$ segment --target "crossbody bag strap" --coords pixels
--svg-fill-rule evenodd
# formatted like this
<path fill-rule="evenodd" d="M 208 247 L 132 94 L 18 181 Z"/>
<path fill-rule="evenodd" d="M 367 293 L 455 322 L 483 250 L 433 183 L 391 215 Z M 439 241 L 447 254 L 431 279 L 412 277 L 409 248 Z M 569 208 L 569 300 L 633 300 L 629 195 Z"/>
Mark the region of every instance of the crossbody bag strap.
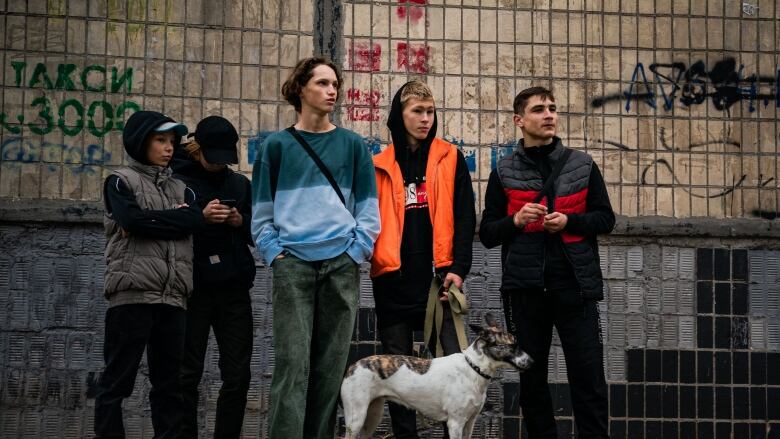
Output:
<path fill-rule="evenodd" d="M 563 153 L 559 160 L 558 160 L 544 184 L 542 189 L 533 200 L 533 203 L 538 203 L 546 196 L 548 196 L 548 207 L 552 209 L 552 200 L 550 196 L 550 191 L 572 152 L 570 148 L 565 148 Z"/>
<path fill-rule="evenodd" d="M 291 126 L 285 130 L 290 133 L 306 151 L 321 171 L 337 194 L 342 203 L 346 206 L 345 198 L 333 176 L 326 166 L 302 136 L 297 131 L 293 126 Z"/>

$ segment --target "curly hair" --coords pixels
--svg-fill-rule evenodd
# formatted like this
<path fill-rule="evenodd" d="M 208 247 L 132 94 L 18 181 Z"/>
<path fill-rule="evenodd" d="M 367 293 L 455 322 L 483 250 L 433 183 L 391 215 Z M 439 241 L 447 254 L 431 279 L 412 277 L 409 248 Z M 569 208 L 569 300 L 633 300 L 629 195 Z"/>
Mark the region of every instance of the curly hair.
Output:
<path fill-rule="evenodd" d="M 287 102 L 294 106 L 296 112 L 301 112 L 301 102 L 300 95 L 301 91 L 306 85 L 313 75 L 313 70 L 320 65 L 325 65 L 331 68 L 335 72 L 337 80 L 337 97 L 343 83 L 343 79 L 340 71 L 332 61 L 323 57 L 308 57 L 300 60 L 296 65 L 284 83 L 281 90 L 283 96 Z"/>

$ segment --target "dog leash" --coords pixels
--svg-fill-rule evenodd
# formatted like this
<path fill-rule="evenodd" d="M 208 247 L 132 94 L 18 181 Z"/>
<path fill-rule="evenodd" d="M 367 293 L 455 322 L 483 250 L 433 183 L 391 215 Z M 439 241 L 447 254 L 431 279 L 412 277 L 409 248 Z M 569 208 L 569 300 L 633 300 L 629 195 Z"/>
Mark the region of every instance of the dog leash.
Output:
<path fill-rule="evenodd" d="M 426 311 L 426 316 L 424 326 L 424 339 L 427 344 L 430 340 L 434 323 L 435 320 L 436 335 L 435 357 L 439 357 L 443 356 L 443 350 L 441 344 L 441 330 L 443 323 L 443 317 L 444 311 L 442 301 L 439 300 L 439 292 L 442 288 L 442 281 L 438 276 L 434 276 L 429 292 L 429 296 Z M 465 350 L 468 345 L 463 322 L 462 315 L 468 313 L 468 302 L 461 290 L 451 283 L 448 290 L 448 300 L 459 345 L 461 351 Z"/>

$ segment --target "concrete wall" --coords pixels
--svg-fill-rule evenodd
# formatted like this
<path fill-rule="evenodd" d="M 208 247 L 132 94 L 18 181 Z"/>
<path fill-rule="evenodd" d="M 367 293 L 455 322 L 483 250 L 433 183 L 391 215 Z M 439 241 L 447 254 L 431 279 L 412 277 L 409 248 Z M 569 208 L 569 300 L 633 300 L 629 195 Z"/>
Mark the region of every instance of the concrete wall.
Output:
<path fill-rule="evenodd" d="M 512 100 L 517 91 L 533 84 L 553 87 L 561 112 L 560 135 L 567 144 L 591 153 L 603 172 L 615 210 L 621 214 L 618 230 L 602 248 L 602 263 L 609 290 L 601 307 L 611 407 L 611 432 L 616 437 L 778 437 L 780 385 L 780 236 L 775 219 L 778 210 L 779 2 L 768 0 L 516 0 L 409 0 L 386 2 L 319 0 L 0 0 L 0 244 L 0 437 L 87 437 L 91 432 L 95 382 L 101 370 L 102 328 L 106 304 L 101 295 L 103 270 L 100 193 L 103 176 L 126 161 L 120 140 L 124 120 L 136 109 L 160 110 L 192 127 L 205 115 L 220 114 L 232 120 L 241 133 L 240 171 L 250 173 L 257 148 L 268 133 L 293 123 L 295 113 L 279 96 L 280 85 L 298 58 L 321 52 L 331 56 L 344 67 L 345 82 L 336 121 L 362 134 L 368 148 L 377 153 L 390 139 L 384 124 L 392 95 L 408 78 L 422 77 L 434 88 L 439 114 L 439 134 L 462 148 L 472 175 L 479 210 L 490 170 L 520 135 L 512 123 Z M 244 428 L 246 437 L 263 437 L 273 359 L 268 273 L 261 266 L 253 293 L 255 343 L 250 401 Z M 517 402 L 517 374 L 506 373 L 490 387 L 488 402 L 474 437 L 518 438 L 522 423 Z M 499 312 L 499 254 L 475 244 L 474 268 L 467 282 L 475 323 L 485 311 Z M 378 352 L 370 284 L 364 276 L 352 358 Z M 142 373 L 126 409 L 130 436 L 150 437 L 147 376 Z M 564 436 L 571 436 L 571 415 L 562 354 L 556 345 L 551 355 L 551 381 Z M 210 432 L 219 385 L 216 346 L 212 343 L 203 387 L 202 423 Z M 432 438 L 441 431 L 421 420 Z"/>

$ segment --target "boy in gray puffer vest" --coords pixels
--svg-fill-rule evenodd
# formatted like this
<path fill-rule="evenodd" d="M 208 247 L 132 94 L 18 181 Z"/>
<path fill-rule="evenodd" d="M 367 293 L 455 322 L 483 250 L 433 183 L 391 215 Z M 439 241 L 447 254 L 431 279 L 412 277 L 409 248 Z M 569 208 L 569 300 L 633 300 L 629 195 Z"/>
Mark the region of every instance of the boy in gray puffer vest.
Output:
<path fill-rule="evenodd" d="M 115 170 L 105 181 L 104 188 L 106 247 L 105 297 L 110 301 L 105 321 L 104 359 L 106 366 L 99 382 L 95 408 L 95 433 L 97 438 L 125 437 L 122 416 L 122 401 L 131 395 L 142 355 L 146 349 L 152 390 L 149 394 L 155 438 L 173 438 L 177 436 L 181 421 L 182 405 L 179 372 L 184 340 L 186 302 L 192 288 L 192 234 L 205 225 L 202 213 L 195 205 L 195 194 L 182 182 L 171 177 L 172 172 L 168 165 L 182 136 L 187 134 L 187 128 L 168 117 L 153 111 L 138 111 L 128 119 L 123 134 L 124 147 L 129 156 L 129 165 Z"/>

